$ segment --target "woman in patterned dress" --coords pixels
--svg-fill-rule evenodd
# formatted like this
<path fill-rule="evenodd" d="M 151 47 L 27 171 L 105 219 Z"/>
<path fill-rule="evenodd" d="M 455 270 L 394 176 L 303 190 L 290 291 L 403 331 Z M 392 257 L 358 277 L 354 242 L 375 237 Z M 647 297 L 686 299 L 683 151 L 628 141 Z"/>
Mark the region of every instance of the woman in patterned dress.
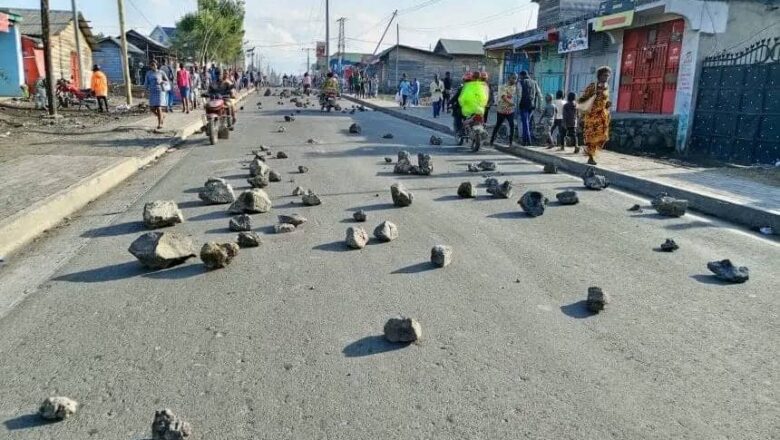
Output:
<path fill-rule="evenodd" d="M 593 98 L 592 104 L 589 109 L 585 109 L 583 119 L 584 123 L 585 153 L 588 157 L 588 164 L 592 165 L 596 165 L 595 157 L 600 150 L 603 149 L 609 138 L 610 115 L 609 110 L 611 104 L 609 100 L 609 91 L 607 86 L 611 73 L 611 68 L 604 66 L 597 70 L 597 82 L 590 83 L 579 98 L 578 103 L 583 104 Z"/>
<path fill-rule="evenodd" d="M 164 84 L 167 83 L 170 88 L 170 80 L 162 70 L 159 70 L 156 62 L 152 61 L 146 74 L 144 85 L 148 93 L 149 107 L 158 120 L 157 130 L 162 129 L 164 117 L 161 109 L 167 106 L 167 92 L 164 91 Z"/>

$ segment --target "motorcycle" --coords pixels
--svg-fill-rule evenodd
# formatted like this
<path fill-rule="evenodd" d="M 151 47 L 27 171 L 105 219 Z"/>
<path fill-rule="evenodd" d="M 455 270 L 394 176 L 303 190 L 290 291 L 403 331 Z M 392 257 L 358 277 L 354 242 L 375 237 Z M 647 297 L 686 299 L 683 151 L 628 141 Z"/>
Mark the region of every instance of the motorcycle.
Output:
<path fill-rule="evenodd" d="M 218 139 L 229 139 L 229 132 L 234 129 L 234 119 L 231 113 L 228 105 L 223 96 L 219 95 L 215 95 L 203 94 L 202 96 L 208 100 L 204 107 L 205 111 L 205 132 L 209 139 L 211 145 L 215 145 Z"/>
<path fill-rule="evenodd" d="M 340 108 L 337 103 L 337 97 L 336 93 L 329 92 L 331 93 L 321 94 L 320 99 L 321 111 L 331 112 L 332 108 L 339 112 Z"/>
<path fill-rule="evenodd" d="M 468 140 L 471 144 L 471 148 L 472 152 L 476 152 L 480 150 L 482 144 L 486 142 L 488 138 L 488 133 L 484 126 L 484 121 L 482 115 L 474 115 L 473 117 L 466 119 L 463 123 L 463 128 L 458 134 L 458 145 L 463 145 Z"/>
<path fill-rule="evenodd" d="M 82 106 L 88 108 L 86 109 L 91 110 L 93 105 L 97 106 L 97 100 L 90 89 L 80 89 L 71 84 L 71 82 L 65 79 L 61 79 L 57 81 L 57 86 L 55 91 L 59 107 L 62 108 L 68 108 L 72 106 L 77 106 L 80 110 Z"/>

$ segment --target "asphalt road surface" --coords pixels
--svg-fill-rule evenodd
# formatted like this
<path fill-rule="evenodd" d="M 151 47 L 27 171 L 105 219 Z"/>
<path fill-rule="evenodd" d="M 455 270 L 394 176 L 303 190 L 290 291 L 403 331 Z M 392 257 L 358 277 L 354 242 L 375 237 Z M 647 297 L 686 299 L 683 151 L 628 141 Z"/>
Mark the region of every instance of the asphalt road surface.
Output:
<path fill-rule="evenodd" d="M 540 166 L 487 149 L 475 155 L 445 139 L 444 147 L 428 146 L 432 132 L 377 112 L 322 114 L 308 108 L 291 123 L 280 122 L 292 110 L 270 97 L 259 112 L 251 98 L 231 139 L 211 148 L 201 137 L 142 172 L 10 261 L 0 271 L 0 437 L 10 439 L 148 439 L 154 410 L 167 407 L 191 422 L 197 439 L 780 439 L 779 245 L 712 219 L 689 214 L 680 219 L 660 218 L 649 208 L 638 214 L 626 209 L 649 201 L 613 190 L 589 193 L 574 176 L 542 174 Z M 141 216 L 144 203 L 158 199 L 177 200 L 187 220 L 171 229 L 191 235 L 196 242 L 233 240 L 224 206 L 203 206 L 196 194 L 208 176 L 226 177 L 237 189 L 245 189 L 251 151 L 263 143 L 291 158 L 268 161 L 285 179 L 267 189 L 275 204 L 273 212 L 252 217 L 265 242 L 260 248 L 243 250 L 230 267 L 209 273 L 197 259 L 167 270 L 147 272 L 126 250 L 143 231 Z M 498 178 L 515 182 L 515 195 L 506 201 L 489 198 L 481 186 L 477 200 L 458 200 L 455 189 L 462 180 L 479 184 L 488 173 L 467 173 L 466 163 L 485 159 L 499 162 Z M 401 238 L 387 244 L 374 243 L 357 252 L 344 247 L 345 232 L 358 208 L 368 211 L 367 232 L 384 219 L 398 224 Z M 383 159 L 403 149 L 433 154 L 436 172 L 431 177 L 395 176 Z M 553 200 L 556 192 L 576 188 L 582 201 L 576 206 L 550 205 L 542 217 L 527 218 L 516 203 L 521 194 L 533 188 Z M 384 320 L 398 314 L 413 316 L 423 325 L 423 340 L 409 346 L 386 344 L 381 337 Z M 63 423 L 42 424 L 34 414 L 41 401 L 49 395 L 67 395 L 81 402 L 78 414 Z M 723 285 L 708 273 L 706 262 L 726 258 L 750 267 L 751 279 L 744 285 Z M 592 317 L 583 304 L 589 286 L 601 286 L 612 298 L 606 311 Z M 310 221 L 294 233 L 273 235 L 276 214 L 301 213 Z M 399 180 L 415 193 L 414 205 L 405 209 L 392 207 L 389 186 Z M 432 245 L 446 244 L 455 248 L 453 265 L 434 270 L 428 262 Z M 312 189 L 324 199 L 320 207 L 305 207 L 290 193 L 298 185 Z M 672 255 L 654 250 L 668 237 L 682 247 Z M 347 128 L 354 119 L 362 123 L 363 135 L 348 135 Z M 308 174 L 297 173 L 298 164 L 311 168 Z"/>

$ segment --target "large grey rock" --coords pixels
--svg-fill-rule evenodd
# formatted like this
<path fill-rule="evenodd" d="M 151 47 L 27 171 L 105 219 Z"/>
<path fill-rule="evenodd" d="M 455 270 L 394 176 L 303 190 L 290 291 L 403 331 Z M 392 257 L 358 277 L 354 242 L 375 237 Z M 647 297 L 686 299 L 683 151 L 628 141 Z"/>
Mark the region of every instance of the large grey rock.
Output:
<path fill-rule="evenodd" d="M 374 229 L 374 236 L 379 240 L 385 242 L 389 242 L 394 240 L 398 238 L 399 234 L 397 226 L 393 222 L 385 221 L 380 224 Z"/>
<path fill-rule="evenodd" d="M 361 134 L 362 132 L 362 127 L 357 123 L 353 123 L 349 128 L 349 133 L 352 134 Z"/>
<path fill-rule="evenodd" d="M 279 151 L 278 153 L 277 151 L 276 158 L 279 159 L 287 159 L 288 157 L 288 156 L 285 152 Z"/>
<path fill-rule="evenodd" d="M 493 177 L 488 177 L 490 178 L 485 179 L 484 183 L 485 187 L 489 189 L 495 187 L 499 186 L 499 182 L 497 178 Z"/>
<path fill-rule="evenodd" d="M 735 266 L 728 258 L 720 261 L 707 262 L 707 268 L 712 272 L 720 279 L 732 283 L 745 283 L 749 278 L 749 271 L 748 267 L 742 266 Z"/>
<path fill-rule="evenodd" d="M 458 188 L 457 193 L 459 197 L 464 198 L 476 198 L 476 189 L 471 182 L 462 182 Z"/>
<path fill-rule="evenodd" d="M 485 171 L 494 171 L 498 168 L 496 162 L 492 161 L 483 161 L 479 163 L 478 162 L 477 166 L 480 170 Z"/>
<path fill-rule="evenodd" d="M 129 252 L 139 260 L 141 264 L 151 269 L 163 269 L 184 263 L 188 259 L 195 256 L 194 244 L 190 238 L 176 232 L 149 232 L 141 236 L 134 241 L 129 248 Z"/>
<path fill-rule="evenodd" d="M 296 230 L 296 226 L 292 224 L 288 223 L 282 223 L 274 225 L 274 232 L 278 234 L 295 232 L 294 231 Z"/>
<path fill-rule="evenodd" d="M 543 215 L 548 201 L 543 195 L 542 193 L 535 191 L 528 191 L 523 195 L 518 203 L 520 204 L 524 212 L 532 217 L 537 217 Z"/>
<path fill-rule="evenodd" d="M 251 213 L 264 213 L 270 211 L 272 207 L 272 203 L 266 192 L 261 189 L 253 189 L 245 191 L 239 195 L 234 203 L 229 207 L 228 212 L 232 214 Z"/>
<path fill-rule="evenodd" d="M 413 194 L 406 189 L 401 183 L 396 183 L 391 186 L 391 194 L 394 205 L 400 207 L 406 207 L 411 205 L 413 201 Z"/>
<path fill-rule="evenodd" d="M 680 217 L 685 215 L 688 205 L 688 201 L 683 199 L 677 199 L 668 195 L 667 193 L 661 193 L 652 200 L 651 204 L 656 211 L 661 215 L 671 217 Z"/>
<path fill-rule="evenodd" d="M 382 138 L 387 139 L 393 139 L 394 137 L 395 136 L 391 133 L 387 133 L 382 136 Z"/>
<path fill-rule="evenodd" d="M 598 313 L 603 310 L 604 310 L 605 306 L 609 303 L 609 299 L 606 293 L 603 292 L 601 288 L 597 287 L 589 287 L 586 301 L 586 305 L 588 310 L 593 313 Z"/>
<path fill-rule="evenodd" d="M 504 198 L 504 199 L 512 197 L 513 186 L 510 181 L 504 181 L 502 184 L 488 187 L 487 192 L 491 194 L 496 198 Z"/>
<path fill-rule="evenodd" d="M 210 269 L 216 269 L 223 268 L 230 264 L 234 258 L 238 255 L 239 247 L 237 243 L 218 243 L 210 242 L 203 245 L 200 252 L 200 257 L 206 267 Z"/>
<path fill-rule="evenodd" d="M 431 253 L 431 262 L 438 267 L 442 268 L 448 266 L 452 261 L 452 257 L 453 251 L 451 247 L 443 245 L 437 245 L 432 248 Z"/>
<path fill-rule="evenodd" d="M 64 420 L 75 414 L 78 409 L 78 402 L 67 397 L 61 396 L 47 397 L 39 407 L 38 413 L 44 420 Z"/>
<path fill-rule="evenodd" d="M 475 173 L 480 171 L 480 169 L 478 165 L 476 164 L 468 164 L 468 166 L 467 167 L 469 172 L 473 172 Z"/>
<path fill-rule="evenodd" d="M 434 169 L 432 161 L 432 157 L 428 154 L 418 153 L 418 166 L 416 174 L 423 175 L 431 175 Z"/>
<path fill-rule="evenodd" d="M 673 252 L 679 249 L 679 245 L 672 239 L 666 239 L 661 245 L 660 247 L 661 251 L 666 252 Z"/>
<path fill-rule="evenodd" d="M 199 198 L 207 204 L 227 204 L 235 201 L 235 194 L 231 185 L 227 183 L 224 179 L 212 177 L 208 179 L 204 185 L 204 189 L 198 193 Z"/>
<path fill-rule="evenodd" d="M 252 188 L 265 188 L 270 185 L 269 175 L 257 175 L 246 180 Z"/>
<path fill-rule="evenodd" d="M 143 220 L 144 224 L 147 228 L 154 229 L 170 226 L 183 222 L 184 218 L 182 213 L 174 201 L 154 201 L 145 204 L 143 214 Z"/>
<path fill-rule="evenodd" d="M 345 238 L 347 246 L 353 249 L 361 249 L 365 247 L 368 243 L 369 237 L 367 233 L 363 228 L 359 227 L 349 227 L 346 232 L 346 238 Z"/>
<path fill-rule="evenodd" d="M 272 92 L 270 88 L 267 88 L 264 93 L 264 96 L 267 97 L 271 96 L 272 94 Z"/>
<path fill-rule="evenodd" d="M 578 194 L 574 191 L 564 191 L 555 195 L 557 199 L 561 205 L 574 205 L 579 203 Z"/>
<path fill-rule="evenodd" d="M 306 218 L 301 215 L 296 213 L 297 214 L 283 215 L 278 216 L 279 223 L 291 224 L 297 227 L 307 222 L 307 218 Z"/>
<path fill-rule="evenodd" d="M 230 219 L 229 224 L 229 229 L 235 232 L 250 231 L 252 228 L 252 220 L 250 216 L 245 214 L 241 214 Z"/>
<path fill-rule="evenodd" d="M 177 416 L 169 409 L 165 409 L 160 411 L 156 411 L 152 425 L 152 440 L 184 440 L 191 439 L 193 431 L 190 424 Z"/>
<path fill-rule="evenodd" d="M 390 157 L 385 157 L 384 159 L 386 164 L 387 162 L 388 164 L 393 162 L 393 159 Z"/>
<path fill-rule="evenodd" d="M 259 176 L 267 176 L 270 171 L 270 167 L 263 161 L 255 157 L 250 164 L 250 174 L 252 177 Z"/>
<path fill-rule="evenodd" d="M 307 193 L 306 189 L 305 189 L 302 187 L 299 186 L 295 188 L 292 193 L 293 196 L 301 196 Z"/>
<path fill-rule="evenodd" d="M 410 157 L 410 153 L 402 150 L 403 151 L 398 152 L 398 159 L 394 167 L 394 174 L 409 174 L 412 170 L 413 166 L 412 166 Z"/>
<path fill-rule="evenodd" d="M 248 248 L 257 247 L 262 244 L 262 240 L 260 236 L 255 232 L 242 232 L 238 234 L 237 243 L 240 248 Z"/>
<path fill-rule="evenodd" d="M 396 317 L 388 320 L 384 326 L 384 336 L 389 342 L 398 343 L 407 343 L 416 341 L 422 337 L 421 325 L 415 319 L 404 317 Z"/>
<path fill-rule="evenodd" d="M 277 171 L 271 170 L 268 175 L 268 180 L 271 182 L 281 182 L 282 178 L 281 174 Z"/>
<path fill-rule="evenodd" d="M 305 166 L 298 166 L 299 173 L 304 174 L 309 172 L 309 168 Z"/>
<path fill-rule="evenodd" d="M 363 210 L 358 210 L 360 211 L 356 211 L 353 215 L 353 219 L 358 222 L 363 222 L 367 221 L 367 215 L 365 211 Z"/>
<path fill-rule="evenodd" d="M 607 188 L 609 185 L 609 181 L 605 176 L 596 174 L 596 169 L 593 167 L 588 167 L 582 177 L 584 186 L 589 189 L 596 190 L 601 190 Z"/>
<path fill-rule="evenodd" d="M 441 137 L 440 137 L 433 135 L 432 135 L 429 140 L 429 142 L 431 145 L 438 146 L 442 145 L 443 142 Z"/>
<path fill-rule="evenodd" d="M 307 191 L 302 197 L 302 203 L 307 206 L 317 206 L 321 204 L 322 203 L 320 197 L 316 194 L 310 191 Z"/>

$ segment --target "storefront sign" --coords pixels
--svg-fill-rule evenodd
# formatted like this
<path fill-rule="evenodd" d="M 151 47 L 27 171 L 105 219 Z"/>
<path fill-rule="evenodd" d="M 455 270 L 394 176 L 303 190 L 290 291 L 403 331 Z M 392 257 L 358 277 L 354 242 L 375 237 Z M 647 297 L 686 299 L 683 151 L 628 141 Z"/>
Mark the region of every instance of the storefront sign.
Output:
<path fill-rule="evenodd" d="M 629 26 L 633 23 L 634 11 L 630 10 L 605 16 L 601 16 L 594 19 L 593 30 L 598 32 L 621 28 Z"/>
<path fill-rule="evenodd" d="M 0 32 L 4 32 L 5 33 L 9 32 L 10 26 L 10 24 L 9 15 L 2 13 L 0 13 Z"/>
<path fill-rule="evenodd" d="M 616 14 L 622 12 L 632 11 L 635 7 L 634 0 L 605 0 L 601 2 L 599 9 L 599 14 L 600 16 Z"/>
<path fill-rule="evenodd" d="M 326 56 L 326 43 L 324 42 L 317 42 L 316 45 L 316 56 L 317 58 L 321 58 Z"/>
<path fill-rule="evenodd" d="M 558 54 L 584 50 L 588 48 L 588 24 L 585 22 L 576 23 L 568 25 L 559 29 Z"/>

